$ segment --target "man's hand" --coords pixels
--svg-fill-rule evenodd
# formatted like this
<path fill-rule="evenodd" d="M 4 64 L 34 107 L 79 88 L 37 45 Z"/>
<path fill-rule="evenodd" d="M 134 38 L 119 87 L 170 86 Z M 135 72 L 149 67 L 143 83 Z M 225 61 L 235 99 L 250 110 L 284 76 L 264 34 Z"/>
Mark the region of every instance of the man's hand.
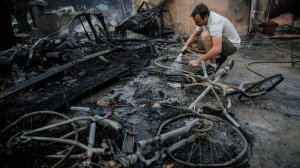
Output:
<path fill-rule="evenodd" d="M 187 51 L 188 47 L 187 46 L 183 46 L 183 47 L 180 51 L 181 53 L 185 53 Z"/>
<path fill-rule="evenodd" d="M 195 67 L 199 65 L 201 61 L 200 61 L 197 59 L 193 60 L 189 61 L 189 62 L 188 66 L 193 67 Z"/>

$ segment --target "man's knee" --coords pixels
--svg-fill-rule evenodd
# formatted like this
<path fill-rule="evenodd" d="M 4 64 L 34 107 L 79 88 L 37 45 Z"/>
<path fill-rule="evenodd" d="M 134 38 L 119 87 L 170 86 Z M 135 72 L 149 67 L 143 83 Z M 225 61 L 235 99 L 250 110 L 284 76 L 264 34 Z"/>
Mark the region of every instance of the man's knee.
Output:
<path fill-rule="evenodd" d="M 198 45 L 195 43 L 193 43 L 190 47 L 192 50 L 197 49 L 198 49 Z"/>
<path fill-rule="evenodd" d="M 211 42 L 211 40 L 212 42 L 211 37 L 208 31 L 203 31 L 201 34 L 201 38 L 203 43 L 207 42 Z"/>

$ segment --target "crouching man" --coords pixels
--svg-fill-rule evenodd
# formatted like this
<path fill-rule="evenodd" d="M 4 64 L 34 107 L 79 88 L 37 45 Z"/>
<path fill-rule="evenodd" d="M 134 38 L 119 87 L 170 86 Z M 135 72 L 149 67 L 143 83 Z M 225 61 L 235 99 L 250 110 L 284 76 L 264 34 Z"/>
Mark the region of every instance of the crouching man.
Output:
<path fill-rule="evenodd" d="M 220 65 L 226 61 L 227 56 L 231 55 L 237 51 L 237 49 L 240 45 L 240 38 L 235 28 L 231 22 L 226 18 L 214 12 L 211 12 L 205 4 L 201 3 L 195 7 L 191 14 L 196 26 L 196 29 L 185 44 L 181 50 L 181 52 L 185 52 L 189 48 L 193 51 L 199 53 L 205 53 L 204 55 L 194 60 L 189 61 L 188 65 L 194 67 L 199 65 L 203 61 L 209 61 L 209 64 L 206 69 L 215 71 Z M 197 38 L 201 36 L 201 39 Z"/>

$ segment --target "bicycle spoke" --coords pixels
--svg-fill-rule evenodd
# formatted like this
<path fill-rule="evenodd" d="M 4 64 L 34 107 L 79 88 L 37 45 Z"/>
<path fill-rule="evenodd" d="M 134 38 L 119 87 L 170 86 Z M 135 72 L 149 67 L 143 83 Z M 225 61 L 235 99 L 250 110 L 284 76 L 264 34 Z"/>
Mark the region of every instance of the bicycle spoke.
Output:
<path fill-rule="evenodd" d="M 192 149 L 191 155 L 189 157 L 188 162 L 190 162 L 190 160 L 193 153 L 194 155 L 194 153 L 199 146 L 199 145 L 198 143 L 193 151 Z M 193 146 L 194 144 L 196 142 L 193 142 Z M 202 147 L 198 148 L 201 149 L 201 148 Z"/>
<path fill-rule="evenodd" d="M 220 145 L 215 143 L 215 146 L 221 151 L 222 151 L 220 154 L 227 159 L 231 159 L 232 158 L 230 154 L 231 153 L 229 153 Z"/>
<path fill-rule="evenodd" d="M 201 143 L 202 145 L 202 141 L 201 139 L 199 143 L 200 145 L 200 149 L 199 147 L 200 153 L 199 151 L 200 155 L 200 160 L 199 161 L 201 162 L 202 151 L 202 147 Z"/>
<path fill-rule="evenodd" d="M 272 90 L 280 83 L 281 83 L 284 78 L 283 79 L 282 75 L 274 75 L 252 85 L 247 88 L 245 88 L 245 92 L 251 95 L 252 94 L 262 92 L 268 92 Z"/>
<path fill-rule="evenodd" d="M 213 157 L 212 148 L 211 142 L 210 140 L 210 144 L 211 156 L 211 161 L 212 163 L 210 164 L 213 164 L 213 159 L 214 161 Z"/>
<path fill-rule="evenodd" d="M 31 140 L 25 143 L 20 142 L 20 136 L 24 135 L 23 134 L 24 130 L 33 130 L 40 127 L 50 125 L 53 123 L 63 121 L 69 119 L 68 117 L 62 114 L 56 112 L 48 111 L 40 111 L 36 112 L 28 113 L 22 116 L 18 119 L 11 125 L 7 131 L 10 134 L 14 137 L 10 143 L 10 147 L 16 157 L 20 156 L 24 157 L 19 160 L 18 165 L 30 167 L 50 167 L 57 166 L 63 162 L 71 153 L 75 145 L 71 145 L 61 144 L 56 142 L 52 142 Z M 47 130 L 36 132 L 29 134 L 25 134 L 30 140 L 30 136 L 45 137 L 60 137 L 61 135 L 65 135 L 70 131 L 76 130 L 74 123 L 69 123 L 58 128 L 58 127 L 51 128 Z M 58 159 L 49 158 L 44 156 L 49 155 L 55 155 L 59 152 L 62 152 L 66 156 Z M 78 136 L 77 132 L 68 138 L 77 140 Z"/>
<path fill-rule="evenodd" d="M 209 166 L 213 167 L 217 165 L 219 166 L 226 163 L 232 164 L 239 161 L 242 155 L 246 154 L 247 144 L 245 139 L 241 133 L 234 127 L 230 125 L 221 119 L 214 116 L 213 120 L 205 119 L 203 124 L 199 125 L 199 128 L 192 129 L 189 133 L 184 133 L 188 136 L 193 134 L 196 135 L 196 139 L 190 143 L 182 146 L 177 150 L 167 154 L 178 163 L 183 164 L 189 167 L 193 166 Z M 184 119 L 180 120 L 180 117 L 174 117 L 174 120 L 170 119 L 163 123 L 159 129 L 158 135 L 175 129 L 173 126 L 177 126 L 176 128 L 183 127 L 183 121 L 192 121 L 196 117 L 201 117 L 201 115 L 191 114 L 182 115 Z M 169 146 L 169 143 L 174 143 L 182 140 L 178 137 L 177 137 L 167 143 L 161 144 Z M 205 120 L 210 120 L 206 122 Z"/>
<path fill-rule="evenodd" d="M 217 158 L 217 161 L 219 161 L 219 156 L 216 148 L 217 148 L 213 142 L 213 150 L 214 148 L 213 152 L 214 151 Z"/>

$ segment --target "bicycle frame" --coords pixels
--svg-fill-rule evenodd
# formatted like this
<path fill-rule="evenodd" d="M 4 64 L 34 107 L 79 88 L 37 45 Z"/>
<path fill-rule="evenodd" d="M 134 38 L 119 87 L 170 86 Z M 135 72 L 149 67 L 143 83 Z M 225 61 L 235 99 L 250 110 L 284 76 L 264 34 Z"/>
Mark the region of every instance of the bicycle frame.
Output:
<path fill-rule="evenodd" d="M 201 62 L 201 64 L 204 76 L 198 75 L 192 73 L 187 71 L 181 70 L 176 69 L 165 66 L 158 63 L 162 59 L 159 59 L 155 61 L 155 64 L 159 66 L 164 68 L 173 70 L 185 73 L 185 76 L 189 77 L 194 81 L 196 81 L 195 77 L 200 78 L 200 79 L 208 84 L 205 90 L 197 97 L 195 101 L 192 102 L 188 108 L 195 111 L 197 110 L 195 108 L 197 103 L 198 103 L 212 90 L 214 94 L 217 99 L 223 110 L 223 115 L 224 113 L 225 117 L 229 119 L 236 127 L 240 127 L 240 126 L 227 112 L 228 110 L 231 106 L 231 102 L 229 98 L 227 96 L 227 107 L 224 107 L 219 98 L 213 86 L 220 86 L 217 82 L 225 75 L 226 75 L 229 70 L 233 67 L 234 63 L 233 59 L 224 69 L 222 68 L 219 69 L 214 76 L 214 80 L 212 82 L 209 78 L 207 73 L 206 68 L 204 61 Z"/>
<path fill-rule="evenodd" d="M 94 116 L 84 116 L 72 118 L 68 120 L 59 122 L 35 129 L 26 131 L 19 133 L 9 139 L 8 143 L 8 147 L 12 147 L 12 140 L 15 140 L 20 143 L 25 143 L 31 141 L 41 141 L 56 142 L 64 144 L 74 145 L 86 151 L 85 154 L 70 155 L 69 157 L 74 159 L 85 158 L 85 160 L 83 163 L 83 167 L 87 167 L 93 164 L 91 159 L 95 155 L 105 155 L 110 154 L 111 150 L 107 144 L 103 144 L 101 148 L 94 148 L 96 132 L 96 124 L 104 125 L 108 125 L 115 130 L 121 129 L 121 125 L 114 121 L 107 119 L 107 115 L 102 117 L 96 115 Z M 142 153 L 143 150 L 146 146 L 155 142 L 163 142 L 170 138 L 174 137 L 179 136 L 188 132 L 199 123 L 200 119 L 198 118 L 192 121 L 187 125 L 185 126 L 152 138 L 146 140 L 142 140 L 137 143 L 138 144 L 136 153 L 128 156 L 129 160 L 126 162 L 118 160 L 124 167 L 129 167 L 130 165 L 135 163 L 139 160 L 143 162 L 148 166 L 159 159 L 167 157 L 164 151 L 156 152 L 156 156 L 150 159 L 145 159 Z M 32 134 L 51 129 L 57 127 L 76 122 L 82 120 L 87 120 L 91 121 L 89 133 L 88 146 L 78 141 L 67 139 L 65 139 L 69 137 L 80 131 L 87 130 L 88 126 L 81 127 L 65 135 L 58 138 L 47 137 L 37 136 L 32 136 Z M 196 137 L 195 135 L 189 138 L 172 145 L 171 147 L 166 150 L 170 151 L 170 152 L 177 149 L 185 144 L 194 140 Z M 60 154 L 53 155 L 48 155 L 44 157 L 51 158 L 62 158 L 67 156 Z M 88 108 L 84 108 L 72 107 L 72 109 L 77 109 L 89 110 Z"/>
<path fill-rule="evenodd" d="M 97 115 L 93 116 L 83 116 L 77 117 L 63 121 L 52 124 L 39 128 L 22 132 L 17 134 L 19 137 L 15 136 L 11 137 L 8 143 L 9 149 L 12 145 L 12 140 L 16 140 L 21 143 L 25 143 L 31 141 L 41 141 L 56 142 L 64 144 L 74 145 L 86 151 L 86 154 L 72 155 L 69 157 L 73 158 L 87 158 L 83 165 L 88 165 L 92 164 L 91 160 L 94 155 L 108 155 L 111 151 L 107 144 L 103 144 L 104 147 L 100 148 L 94 148 L 96 132 L 96 125 L 98 124 L 104 126 L 108 126 L 116 131 L 121 129 L 123 127 L 118 123 L 107 118 L 113 113 L 111 112 L 102 117 Z M 88 127 L 84 126 L 64 135 L 58 138 L 47 137 L 35 136 L 30 136 L 34 133 L 38 133 L 42 131 L 49 130 L 53 128 L 73 123 L 82 120 L 87 120 L 91 121 L 88 140 L 88 145 L 83 144 L 76 140 L 65 139 L 81 131 L 88 129 Z M 63 155 L 48 155 L 44 157 L 53 158 L 63 158 L 67 156 Z M 72 109 L 81 109 L 76 107 Z"/>
<path fill-rule="evenodd" d="M 189 84 L 168 83 L 170 87 L 179 88 L 183 88 L 195 86 L 203 86 L 207 88 L 190 104 L 189 109 L 196 111 L 195 106 L 211 91 L 212 91 L 217 99 L 217 100 L 221 107 L 223 112 L 223 114 L 234 126 L 239 127 L 241 126 L 226 112 L 231 108 L 231 101 L 229 97 L 231 95 L 240 93 L 241 94 L 246 97 L 254 97 L 265 94 L 266 93 L 264 90 L 260 92 L 252 93 L 252 94 L 245 92 L 245 85 L 252 85 L 258 83 L 256 82 L 244 82 L 238 86 L 239 87 L 223 84 L 218 82 L 223 76 L 227 74 L 229 70 L 233 67 L 234 63 L 233 60 L 224 68 L 220 68 L 214 75 L 214 80 L 211 80 L 207 75 L 205 63 L 202 60 L 201 64 L 204 76 L 198 75 L 187 71 L 181 70 L 179 70 L 165 66 L 162 65 L 157 62 L 162 60 L 157 60 L 155 63 L 161 67 L 169 69 L 176 71 L 182 72 L 185 77 L 191 79 L 193 83 Z M 217 96 L 216 88 L 220 90 L 221 90 L 222 95 L 226 97 L 227 105 L 225 106 L 223 105 L 218 95 Z M 199 78 L 202 82 L 198 82 L 195 78 Z"/>
<path fill-rule="evenodd" d="M 201 119 L 197 118 L 193 120 L 190 123 L 183 127 L 174 130 L 149 139 L 139 141 L 137 144 L 137 150 L 134 154 L 127 156 L 127 159 L 120 158 L 118 161 L 125 167 L 131 167 L 129 166 L 135 163 L 139 160 L 143 162 L 147 166 L 149 166 L 160 159 L 164 159 L 167 155 L 166 155 L 165 151 L 171 152 L 185 145 L 186 144 L 191 142 L 195 140 L 197 136 L 194 133 L 193 135 L 174 144 L 168 148 L 166 149 L 162 149 L 161 151 L 157 151 L 155 152 L 155 156 L 149 159 L 145 159 L 145 158 L 142 153 L 145 147 L 148 145 L 159 142 L 163 142 L 173 137 L 179 136 L 184 134 L 188 132 L 198 124 L 200 120 Z"/>

